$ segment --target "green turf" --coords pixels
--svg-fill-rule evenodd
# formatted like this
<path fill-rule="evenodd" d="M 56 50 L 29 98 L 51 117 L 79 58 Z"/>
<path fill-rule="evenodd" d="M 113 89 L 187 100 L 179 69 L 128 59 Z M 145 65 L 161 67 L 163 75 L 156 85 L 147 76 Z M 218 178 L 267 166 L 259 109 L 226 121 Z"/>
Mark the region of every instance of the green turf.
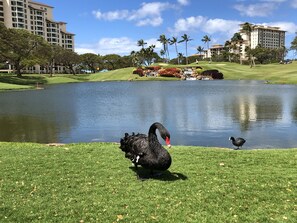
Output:
<path fill-rule="evenodd" d="M 0 143 L 0 222 L 295 222 L 297 218 L 297 149 L 263 150 L 235 150 L 219 148 L 213 148 L 174 146 L 170 151 L 173 161 L 171 168 L 160 176 L 143 181 L 137 179 L 135 170 L 115 143 L 94 143 L 70 144 L 59 147 L 50 147 L 42 144 L 26 143 Z M 145 176 L 149 173 L 140 168 L 140 175 Z"/>
<path fill-rule="evenodd" d="M 79 82 L 94 81 L 127 81 L 150 80 L 179 80 L 178 78 L 154 77 L 140 77 L 134 74 L 133 73 L 134 68 L 125 68 L 111 71 L 92 74 L 74 75 L 56 74 L 51 77 L 48 75 L 23 75 L 23 78 L 18 78 L 14 75 L 4 74 L 0 75 L 0 90 L 15 89 L 22 89 L 26 85 L 33 89 L 38 84 L 55 84 Z M 197 64 L 184 65 L 178 66 L 181 68 L 195 66 L 201 66 L 203 70 L 212 69 L 217 69 L 222 72 L 225 80 L 263 80 L 268 83 L 277 84 L 297 84 L 297 62 L 295 61 L 290 64 L 275 64 L 257 65 L 251 69 L 249 65 L 241 65 L 236 63 L 222 62 L 217 63 L 215 62 L 210 63 L 202 61 Z M 176 67 L 176 65 L 160 64 L 155 64 L 165 67 Z M 7 85 L 9 84 L 15 84 L 13 85 Z"/>

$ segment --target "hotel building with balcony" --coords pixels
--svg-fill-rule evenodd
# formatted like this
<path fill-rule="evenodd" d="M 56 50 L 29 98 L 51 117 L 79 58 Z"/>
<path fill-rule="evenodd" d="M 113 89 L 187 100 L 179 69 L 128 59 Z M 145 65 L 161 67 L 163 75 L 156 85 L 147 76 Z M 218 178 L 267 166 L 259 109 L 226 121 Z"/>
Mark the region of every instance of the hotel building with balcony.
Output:
<path fill-rule="evenodd" d="M 59 21 L 55 21 L 53 17 L 53 11 L 54 7 L 41 3 L 33 1 L 27 0 L 0 0 L 0 22 L 3 22 L 7 28 L 12 28 L 25 29 L 36 35 L 42 36 L 45 40 L 51 44 L 58 45 L 66 49 L 74 50 L 74 34 L 66 31 L 66 23 Z"/>
<path fill-rule="evenodd" d="M 240 28 L 239 33 L 242 37 L 242 41 L 236 43 L 236 49 L 230 49 L 231 53 L 239 54 L 241 60 L 247 60 L 246 50 L 247 48 L 254 49 L 258 46 L 260 46 L 264 48 L 277 49 L 281 48 L 285 46 L 285 31 L 280 29 L 280 27 L 273 27 L 269 26 L 257 25 L 250 24 L 252 29 L 250 33 L 245 32 L 242 28 L 243 28 L 244 24 L 240 24 Z M 210 58 L 214 55 L 219 55 L 224 50 L 224 46 L 217 44 L 204 51 L 203 58 Z"/>

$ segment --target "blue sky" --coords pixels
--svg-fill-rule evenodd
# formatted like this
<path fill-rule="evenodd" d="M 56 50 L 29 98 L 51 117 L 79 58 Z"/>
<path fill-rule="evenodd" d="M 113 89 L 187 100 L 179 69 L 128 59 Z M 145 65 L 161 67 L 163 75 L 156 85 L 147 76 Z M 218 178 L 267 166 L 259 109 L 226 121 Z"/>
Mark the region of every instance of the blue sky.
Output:
<path fill-rule="evenodd" d="M 255 24 L 259 24 L 277 26 L 286 31 L 286 46 L 289 47 L 297 32 L 297 0 L 253 0 L 249 1 L 245 0 L 209 0 L 205 1 L 199 0 L 157 0 L 153 1 L 147 0 L 87 0 L 83 1 L 73 0 L 37 0 L 40 2 L 54 7 L 54 20 L 59 21 L 63 21 L 67 23 L 67 31 L 75 34 L 75 51 L 80 54 L 89 52 L 104 55 L 114 53 L 121 55 L 128 55 L 133 50 L 138 50 L 137 41 L 142 39 L 150 45 L 155 44 L 157 53 L 163 48 L 157 40 L 161 34 L 165 34 L 166 38 L 177 37 L 180 41 L 183 34 L 187 34 L 193 40 L 189 42 L 188 51 L 189 55 L 197 53 L 196 47 L 201 46 L 207 48 L 201 40 L 205 34 L 210 36 L 211 40 L 210 44 L 224 44 L 226 40 L 230 39 L 239 29 L 239 23 L 248 22 Z M 185 46 L 181 42 L 178 46 L 180 52 L 185 52 Z M 173 46 L 170 55 L 175 56 Z"/>

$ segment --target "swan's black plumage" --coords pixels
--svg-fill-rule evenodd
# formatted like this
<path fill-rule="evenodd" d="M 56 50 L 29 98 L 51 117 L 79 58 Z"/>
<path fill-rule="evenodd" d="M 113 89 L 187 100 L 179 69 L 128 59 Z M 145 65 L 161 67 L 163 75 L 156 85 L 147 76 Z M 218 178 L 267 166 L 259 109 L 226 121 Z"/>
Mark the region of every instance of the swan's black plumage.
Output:
<path fill-rule="evenodd" d="M 241 138 L 240 137 L 235 139 L 234 137 L 230 137 L 229 140 L 231 140 L 233 145 L 237 147 L 238 150 L 240 146 L 241 148 L 246 141 L 245 139 Z"/>
<path fill-rule="evenodd" d="M 143 168 L 150 169 L 151 171 L 155 170 L 166 171 L 170 166 L 172 161 L 170 155 L 166 149 L 159 143 L 158 138 L 156 134 L 156 130 L 158 129 L 161 137 L 165 140 L 167 145 L 170 147 L 170 134 L 166 128 L 160 123 L 156 122 L 151 125 L 149 129 L 148 136 L 144 134 L 139 134 L 132 133 L 132 136 L 125 132 L 125 137 L 121 138 L 120 145 L 120 149 L 125 153 L 125 157 L 131 160 L 134 164 L 137 169 L 137 165 L 141 165 Z"/>

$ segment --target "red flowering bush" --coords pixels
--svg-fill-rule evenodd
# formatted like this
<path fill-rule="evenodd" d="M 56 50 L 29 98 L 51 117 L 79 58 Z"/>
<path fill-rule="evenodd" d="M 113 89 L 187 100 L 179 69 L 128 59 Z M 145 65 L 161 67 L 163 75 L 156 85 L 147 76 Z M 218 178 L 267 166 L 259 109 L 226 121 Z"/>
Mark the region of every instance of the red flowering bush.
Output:
<path fill-rule="evenodd" d="M 178 68 L 162 68 L 164 69 L 160 69 L 158 72 L 160 76 L 165 77 L 176 77 L 180 78 L 181 76 L 181 70 Z"/>
<path fill-rule="evenodd" d="M 154 71 L 157 71 L 161 69 L 161 66 L 149 66 L 151 67 L 147 67 L 147 69 Z"/>
<path fill-rule="evenodd" d="M 142 68 L 138 68 L 132 72 L 134 73 L 132 74 L 137 74 L 142 77 L 143 75 L 144 77 L 144 70 Z"/>

